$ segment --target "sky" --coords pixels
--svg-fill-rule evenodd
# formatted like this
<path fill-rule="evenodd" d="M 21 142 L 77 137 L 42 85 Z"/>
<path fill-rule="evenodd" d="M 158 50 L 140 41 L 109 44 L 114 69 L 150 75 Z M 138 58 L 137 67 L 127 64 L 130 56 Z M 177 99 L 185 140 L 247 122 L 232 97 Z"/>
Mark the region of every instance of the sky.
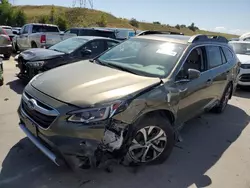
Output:
<path fill-rule="evenodd" d="M 193 22 L 201 29 L 205 30 L 229 33 L 238 34 L 242 34 L 250 31 L 250 0 L 93 0 L 94 9 L 101 10 L 112 14 L 117 17 L 129 18 L 135 18 L 140 21 L 144 21 L 149 22 L 158 21 L 162 23 L 171 25 L 182 24 L 189 25 Z M 51 4 L 70 7 L 72 6 L 74 0 L 8 0 L 16 5 L 51 5 Z M 87 7 L 90 7 L 87 2 Z"/>

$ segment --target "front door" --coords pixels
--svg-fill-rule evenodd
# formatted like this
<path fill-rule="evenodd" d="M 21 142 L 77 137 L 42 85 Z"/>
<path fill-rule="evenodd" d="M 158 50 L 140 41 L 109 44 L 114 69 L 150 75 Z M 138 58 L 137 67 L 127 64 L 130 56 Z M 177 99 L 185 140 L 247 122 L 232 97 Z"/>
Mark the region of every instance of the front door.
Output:
<path fill-rule="evenodd" d="M 205 47 L 200 47 L 193 49 L 183 66 L 178 75 L 176 81 L 176 86 L 178 87 L 180 94 L 180 99 L 178 105 L 177 118 L 178 116 L 177 124 L 181 124 L 203 112 L 203 110 L 213 102 L 213 98 L 211 95 L 211 91 L 212 80 L 210 74 L 207 70 L 207 60 L 205 51 Z M 198 70 L 202 73 L 198 79 L 189 80 L 187 73 L 188 69 L 194 69 Z"/>

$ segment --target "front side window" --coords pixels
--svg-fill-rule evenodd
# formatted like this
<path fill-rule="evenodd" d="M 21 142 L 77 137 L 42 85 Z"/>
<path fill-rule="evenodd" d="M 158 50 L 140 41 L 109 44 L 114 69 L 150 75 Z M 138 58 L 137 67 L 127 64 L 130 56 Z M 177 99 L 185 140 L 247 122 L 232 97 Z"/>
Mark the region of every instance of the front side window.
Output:
<path fill-rule="evenodd" d="M 84 48 L 89 49 L 87 50 L 91 50 L 92 54 L 91 52 L 91 57 L 93 57 L 101 53 L 105 50 L 104 41 L 102 40 L 93 40 L 95 41 L 91 41 L 84 46 Z"/>
<path fill-rule="evenodd" d="M 114 66 L 133 73 L 145 76 L 158 77 L 162 78 L 167 77 L 174 67 L 183 53 L 187 46 L 187 45 L 177 43 L 173 43 L 164 41 L 152 40 L 144 39 L 132 38 L 114 47 L 110 50 L 105 53 L 97 59 L 103 64 L 109 66 Z"/>
<path fill-rule="evenodd" d="M 250 43 L 242 42 L 243 43 L 237 42 L 238 43 L 234 42 L 236 43 L 231 43 L 229 44 L 233 47 L 233 51 L 234 50 L 236 54 L 249 55 L 250 55 Z"/>
<path fill-rule="evenodd" d="M 206 60 L 205 53 L 205 47 L 198 47 L 194 49 L 193 49 L 188 56 L 183 66 L 177 76 L 177 79 L 188 79 L 188 69 L 194 69 L 199 71 L 202 72 L 206 70 L 206 66 L 205 64 Z"/>
<path fill-rule="evenodd" d="M 220 47 L 216 46 L 206 46 L 206 49 L 208 61 L 209 68 L 213 68 L 216 67 L 220 65 L 222 65 L 222 59 L 220 49 Z"/>
<path fill-rule="evenodd" d="M 86 43 L 88 40 L 81 38 L 73 37 L 68 39 L 67 39 L 54 45 L 49 48 L 50 49 L 52 50 L 61 52 L 66 53 L 70 53 L 74 51 Z"/>
<path fill-rule="evenodd" d="M 28 32 L 29 26 L 25 26 L 23 32 L 23 34 L 27 34 Z"/>

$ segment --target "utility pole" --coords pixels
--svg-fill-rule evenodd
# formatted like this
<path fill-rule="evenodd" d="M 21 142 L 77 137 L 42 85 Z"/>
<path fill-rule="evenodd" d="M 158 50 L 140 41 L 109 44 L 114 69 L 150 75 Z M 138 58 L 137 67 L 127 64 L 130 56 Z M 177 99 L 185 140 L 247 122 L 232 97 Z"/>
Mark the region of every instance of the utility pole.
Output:
<path fill-rule="evenodd" d="M 81 8 L 87 8 L 88 5 L 92 10 L 93 8 L 93 0 L 73 0 L 72 5 L 73 9 L 74 7 L 78 7 L 79 6 Z"/>

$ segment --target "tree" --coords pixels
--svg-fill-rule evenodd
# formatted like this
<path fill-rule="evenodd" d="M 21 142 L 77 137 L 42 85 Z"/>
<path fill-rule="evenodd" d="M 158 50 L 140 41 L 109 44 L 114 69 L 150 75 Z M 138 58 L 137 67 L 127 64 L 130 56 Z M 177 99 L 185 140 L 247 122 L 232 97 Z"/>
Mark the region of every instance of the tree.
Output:
<path fill-rule="evenodd" d="M 180 25 L 178 23 L 175 27 L 176 29 L 180 29 Z"/>
<path fill-rule="evenodd" d="M 59 28 L 61 30 L 65 31 L 67 29 L 68 25 L 68 23 L 65 17 L 63 16 L 61 16 L 59 15 L 56 20 L 56 24 Z"/>
<path fill-rule="evenodd" d="M 53 4 L 52 6 L 49 17 L 49 22 L 53 24 L 54 24 L 55 20 L 55 8 Z"/>
<path fill-rule="evenodd" d="M 42 16 L 40 16 L 37 21 L 40 23 L 47 24 L 45 23 L 49 23 L 49 19 L 48 16 L 44 15 Z"/>
<path fill-rule="evenodd" d="M 1 0 L 0 7 L 0 25 L 12 25 L 13 19 L 13 9 L 11 5 L 8 0 Z"/>
<path fill-rule="evenodd" d="M 186 28 L 186 25 L 183 24 L 179 26 L 182 28 Z"/>
<path fill-rule="evenodd" d="M 199 29 L 198 26 L 197 28 L 193 22 L 190 26 L 188 26 L 189 29 L 195 32 L 195 31 Z"/>
<path fill-rule="evenodd" d="M 13 26 L 18 26 L 20 27 L 24 25 L 25 24 L 26 24 L 27 19 L 25 13 L 20 9 L 19 9 L 15 11 L 14 14 Z"/>
<path fill-rule="evenodd" d="M 153 24 L 160 25 L 162 24 L 158 21 L 154 21 L 156 22 L 153 22 Z"/>
<path fill-rule="evenodd" d="M 137 28 L 139 27 L 139 22 L 134 18 L 132 18 L 129 23 L 133 26 Z"/>
<path fill-rule="evenodd" d="M 96 24 L 100 27 L 106 27 L 107 25 L 107 19 L 105 14 L 102 14 L 99 20 L 99 21 L 96 22 Z"/>

